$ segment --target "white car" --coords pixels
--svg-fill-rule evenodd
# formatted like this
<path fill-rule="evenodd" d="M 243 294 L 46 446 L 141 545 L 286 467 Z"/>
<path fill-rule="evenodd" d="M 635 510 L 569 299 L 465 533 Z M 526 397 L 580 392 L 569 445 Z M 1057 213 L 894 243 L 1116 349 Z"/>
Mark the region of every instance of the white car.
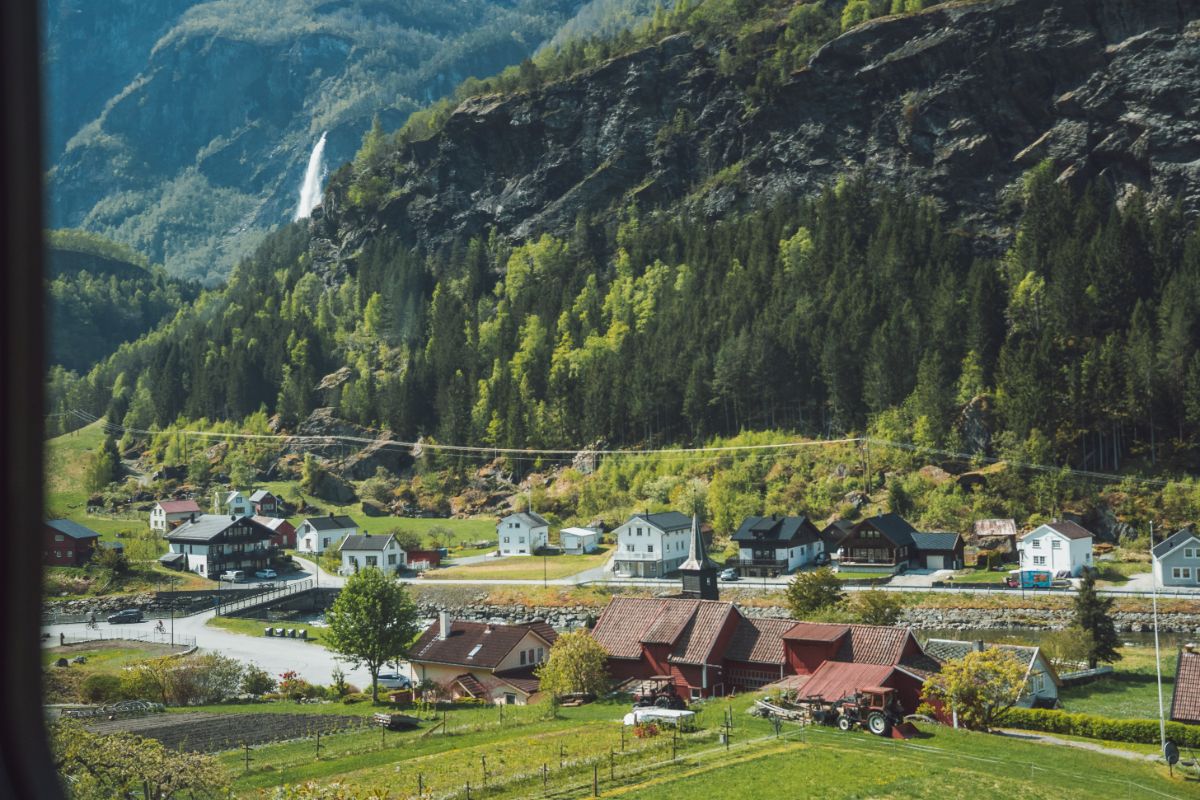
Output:
<path fill-rule="evenodd" d="M 269 568 L 258 570 L 255 574 L 258 579 L 274 579 L 278 577 L 277 571 Z"/>

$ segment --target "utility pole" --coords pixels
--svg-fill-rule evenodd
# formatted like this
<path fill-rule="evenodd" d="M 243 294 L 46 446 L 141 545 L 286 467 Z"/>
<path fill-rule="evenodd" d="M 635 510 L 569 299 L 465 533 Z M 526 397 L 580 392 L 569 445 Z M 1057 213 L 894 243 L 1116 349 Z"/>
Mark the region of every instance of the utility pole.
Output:
<path fill-rule="evenodd" d="M 1153 575 L 1152 568 L 1152 600 L 1155 647 L 1157 689 L 1160 727 L 1160 745 L 1165 752 L 1166 741 L 1164 707 L 1162 685 L 1162 676 L 1157 605 L 1157 591 L 1158 581 Z M 1153 567 L 1153 548 L 1154 544 L 1153 521 L 1150 521 L 1150 537 L 1151 561 Z"/>

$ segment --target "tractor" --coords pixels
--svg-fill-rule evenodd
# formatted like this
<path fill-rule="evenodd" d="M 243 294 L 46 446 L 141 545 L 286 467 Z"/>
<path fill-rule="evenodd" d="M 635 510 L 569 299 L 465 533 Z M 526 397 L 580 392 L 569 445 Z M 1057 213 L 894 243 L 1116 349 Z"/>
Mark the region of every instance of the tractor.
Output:
<path fill-rule="evenodd" d="M 886 687 L 874 686 L 862 688 L 814 714 L 814 719 L 825 724 L 836 724 L 840 730 L 848 731 L 857 726 L 865 728 L 877 736 L 891 736 L 894 729 L 904 730 L 903 713 L 893 689 Z"/>
<path fill-rule="evenodd" d="M 673 680 L 668 676 L 655 676 L 642 682 L 634 696 L 634 708 L 654 707 L 670 709 L 683 710 L 687 709 L 687 702 L 676 692 Z"/>

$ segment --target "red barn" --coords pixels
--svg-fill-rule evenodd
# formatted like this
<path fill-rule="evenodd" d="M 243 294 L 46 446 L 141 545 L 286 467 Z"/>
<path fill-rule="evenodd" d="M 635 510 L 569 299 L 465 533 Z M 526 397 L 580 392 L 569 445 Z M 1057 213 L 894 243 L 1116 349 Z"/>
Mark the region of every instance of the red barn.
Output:
<path fill-rule="evenodd" d="M 58 519 L 46 521 L 43 531 L 43 564 L 47 566 L 68 566 L 75 567 L 82 566 L 90 560 L 100 538 L 99 534 L 71 520 Z"/>
<path fill-rule="evenodd" d="M 296 549 L 296 527 L 284 519 L 261 516 L 254 516 L 253 520 L 272 530 L 271 545 L 282 549 Z"/>
<path fill-rule="evenodd" d="M 405 549 L 406 556 L 406 560 L 410 567 L 415 564 L 425 563 L 427 567 L 432 568 L 440 566 L 442 554 L 440 550 L 436 549 Z"/>

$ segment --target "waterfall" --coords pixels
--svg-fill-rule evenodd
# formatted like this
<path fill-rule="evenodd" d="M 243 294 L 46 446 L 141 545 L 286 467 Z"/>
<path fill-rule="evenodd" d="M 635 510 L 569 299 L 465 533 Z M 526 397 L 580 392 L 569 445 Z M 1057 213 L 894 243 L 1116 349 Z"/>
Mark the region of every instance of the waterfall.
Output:
<path fill-rule="evenodd" d="M 321 188 L 324 175 L 324 152 L 327 134 L 323 132 L 311 153 L 300 193 L 300 200 L 293 220 L 300 220 L 309 217 L 314 207 L 320 204 L 322 200 Z"/>

